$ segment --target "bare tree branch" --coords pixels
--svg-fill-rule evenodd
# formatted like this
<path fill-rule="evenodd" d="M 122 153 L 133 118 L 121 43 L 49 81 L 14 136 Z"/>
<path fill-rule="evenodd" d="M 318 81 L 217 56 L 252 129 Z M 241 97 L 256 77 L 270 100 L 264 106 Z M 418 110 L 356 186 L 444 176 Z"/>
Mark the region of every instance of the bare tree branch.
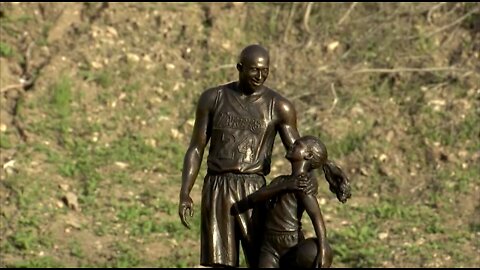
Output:
<path fill-rule="evenodd" d="M 431 67 L 427 68 L 404 68 L 384 69 L 380 68 L 378 69 L 372 68 L 368 68 L 351 71 L 350 74 L 367 73 L 389 73 L 410 72 L 426 72 L 447 71 L 467 71 L 464 69 L 462 69 L 454 67 Z"/>
<path fill-rule="evenodd" d="M 347 11 L 340 20 L 339 19 L 338 25 L 341 25 L 346 19 L 353 10 L 358 3 L 359 2 L 353 2 L 352 4 Z"/>
<path fill-rule="evenodd" d="M 334 109 L 338 101 L 338 97 L 335 89 L 334 83 L 331 83 L 331 87 L 332 93 L 334 97 L 334 99 L 332 105 L 332 106 L 329 111 L 330 113 L 333 112 Z"/>
<path fill-rule="evenodd" d="M 215 67 L 212 68 L 208 70 L 208 72 L 212 72 L 224 69 L 235 68 L 236 66 L 236 64 L 234 63 L 230 64 L 226 64 Z"/>
<path fill-rule="evenodd" d="M 303 24 L 306 31 L 310 34 L 311 34 L 311 31 L 309 27 L 309 19 L 312 8 L 314 2 L 308 2 L 306 8 L 303 20 Z"/>
<path fill-rule="evenodd" d="M 294 2 L 292 2 L 292 7 L 291 7 L 287 21 L 287 25 L 285 29 L 283 40 L 286 44 L 287 42 L 287 40 L 288 34 L 290 30 L 294 13 L 295 13 L 296 3 Z"/>
<path fill-rule="evenodd" d="M 429 9 L 427 16 L 427 21 L 431 24 L 433 24 L 432 19 L 432 15 L 434 11 L 443 5 L 447 3 L 448 2 L 440 2 L 440 3 L 436 5 Z"/>
<path fill-rule="evenodd" d="M 426 36 L 427 38 L 439 33 L 447 29 L 460 23 L 474 13 L 480 11 L 480 8 L 475 8 L 463 16 L 451 23 L 442 27 L 441 27 L 434 31 L 430 33 Z"/>
<path fill-rule="evenodd" d="M 22 89 L 22 90 L 32 85 L 34 80 L 34 77 L 33 77 L 29 79 L 29 80 L 21 82 L 22 83 L 16 84 L 8 85 L 1 89 L 0 88 L 0 93 L 6 92 L 10 90 L 17 89 Z"/>
<path fill-rule="evenodd" d="M 0 88 L 0 93 L 2 93 L 10 90 L 15 89 L 23 88 L 25 86 L 22 84 L 11 84 L 13 85 L 9 85 L 1 89 Z"/>

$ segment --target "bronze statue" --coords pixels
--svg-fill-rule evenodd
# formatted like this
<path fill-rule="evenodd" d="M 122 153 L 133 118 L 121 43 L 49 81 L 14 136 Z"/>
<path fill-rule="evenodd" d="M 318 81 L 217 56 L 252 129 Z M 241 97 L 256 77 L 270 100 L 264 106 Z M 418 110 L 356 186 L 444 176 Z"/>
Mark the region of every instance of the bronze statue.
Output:
<path fill-rule="evenodd" d="M 273 144 L 278 132 L 284 145 L 288 150 L 299 136 L 296 125 L 296 113 L 292 103 L 275 91 L 263 85 L 269 74 L 269 55 L 267 50 L 259 45 L 250 45 L 242 50 L 237 67 L 240 80 L 208 89 L 202 94 L 197 105 L 194 128 L 190 144 L 185 156 L 182 174 L 182 185 L 179 196 L 179 215 L 183 224 L 189 229 L 187 215 L 193 216 L 193 203 L 190 193 L 198 174 L 206 145 L 211 139 L 207 165 L 207 174 L 203 182 L 201 209 L 201 264 L 205 266 L 224 266 L 237 267 L 239 260 L 239 242 L 241 242 L 248 266 L 257 266 L 258 253 L 251 209 L 234 217 L 229 211 L 233 204 L 245 198 L 266 184 L 265 176 L 269 174 Z M 333 163 L 328 161 L 326 165 L 329 169 L 331 179 L 346 179 L 344 173 Z"/>
<path fill-rule="evenodd" d="M 268 185 L 255 192 L 232 206 L 232 214 L 237 214 L 256 207 L 256 211 L 262 211 L 257 217 L 265 217 L 257 230 L 261 231 L 259 262 L 258 267 L 263 268 L 327 268 L 331 266 L 333 255 L 326 237 L 326 230 L 321 211 L 316 199 L 317 183 L 312 183 L 315 187 L 314 192 L 304 193 L 308 181 L 316 181 L 311 172 L 315 169 L 323 167 L 328 158 L 326 147 L 318 138 L 311 136 L 305 136 L 296 140 L 293 146 L 287 153 L 286 158 L 291 162 L 292 174 L 277 177 Z M 344 178 L 342 183 L 331 183 L 331 189 L 337 196 L 340 201 L 345 202 L 351 195 L 348 179 Z M 305 239 L 301 222 L 304 210 L 308 213 L 313 225 L 316 234 L 316 238 Z"/>

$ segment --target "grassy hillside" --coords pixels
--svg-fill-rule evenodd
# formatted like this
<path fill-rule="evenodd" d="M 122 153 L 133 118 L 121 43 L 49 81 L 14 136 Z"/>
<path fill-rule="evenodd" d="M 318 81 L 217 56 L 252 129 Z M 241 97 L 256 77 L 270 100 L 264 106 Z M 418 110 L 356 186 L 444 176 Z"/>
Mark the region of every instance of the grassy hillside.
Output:
<path fill-rule="evenodd" d="M 199 264 L 200 223 L 200 198 L 205 161 L 192 191 L 196 211 L 191 230 L 184 229 L 177 212 L 183 158 L 190 139 L 197 99 L 206 88 L 237 79 L 236 60 L 241 48 L 259 42 L 271 51 L 271 69 L 267 84 L 291 100 L 296 107 L 300 134 L 320 136 L 326 144 L 331 158 L 345 169 L 352 182 L 352 199 L 346 204 L 339 203 L 323 181 L 318 197 L 326 222 L 328 237 L 334 250 L 334 267 L 480 267 L 480 21 L 480 3 L 63 3 L 0 3 L 0 267 L 195 267 Z M 272 172 L 267 178 L 290 172 L 278 138 L 274 150 Z M 309 234 L 313 234 L 312 226 L 306 225 Z"/>

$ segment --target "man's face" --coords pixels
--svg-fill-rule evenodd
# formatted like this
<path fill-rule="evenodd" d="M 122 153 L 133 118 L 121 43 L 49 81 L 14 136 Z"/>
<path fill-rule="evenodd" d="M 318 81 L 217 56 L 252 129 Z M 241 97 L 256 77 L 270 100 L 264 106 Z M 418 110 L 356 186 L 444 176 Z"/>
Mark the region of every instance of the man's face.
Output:
<path fill-rule="evenodd" d="M 269 70 L 269 60 L 265 57 L 258 56 L 252 59 L 253 60 L 242 62 L 242 68 L 240 72 L 240 79 L 253 90 L 257 90 L 261 88 L 268 76 Z"/>
<path fill-rule="evenodd" d="M 308 153 L 307 145 L 303 142 L 301 140 L 297 140 L 293 145 L 287 152 L 286 157 L 289 161 L 299 161 L 304 160 Z"/>

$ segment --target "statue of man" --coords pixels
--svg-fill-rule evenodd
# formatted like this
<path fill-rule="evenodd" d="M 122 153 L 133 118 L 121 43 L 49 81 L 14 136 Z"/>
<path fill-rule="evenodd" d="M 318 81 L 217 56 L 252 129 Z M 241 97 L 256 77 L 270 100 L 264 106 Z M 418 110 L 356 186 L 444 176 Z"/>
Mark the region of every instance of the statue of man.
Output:
<path fill-rule="evenodd" d="M 210 145 L 207 163 L 207 174 L 203 182 L 201 209 L 201 266 L 212 266 L 238 267 L 239 259 L 239 242 L 241 242 L 247 263 L 251 266 L 257 266 L 259 246 L 255 242 L 255 228 L 251 209 L 239 215 L 231 215 L 230 210 L 233 205 L 267 184 L 264 177 L 270 173 L 272 151 L 276 135 L 278 132 L 285 147 L 289 149 L 299 137 L 296 113 L 293 104 L 277 92 L 263 85 L 269 74 L 269 52 L 261 45 L 250 45 L 242 50 L 236 67 L 239 73 L 239 80 L 208 89 L 202 93 L 197 105 L 194 128 L 190 144 L 185 156 L 182 174 L 182 185 L 179 196 L 179 215 L 183 224 L 189 229 L 187 215 L 193 216 L 193 203 L 190 193 L 199 171 L 206 145 L 210 140 Z M 328 160 L 323 171 L 331 173 L 330 178 L 346 178 L 340 168 Z"/>

